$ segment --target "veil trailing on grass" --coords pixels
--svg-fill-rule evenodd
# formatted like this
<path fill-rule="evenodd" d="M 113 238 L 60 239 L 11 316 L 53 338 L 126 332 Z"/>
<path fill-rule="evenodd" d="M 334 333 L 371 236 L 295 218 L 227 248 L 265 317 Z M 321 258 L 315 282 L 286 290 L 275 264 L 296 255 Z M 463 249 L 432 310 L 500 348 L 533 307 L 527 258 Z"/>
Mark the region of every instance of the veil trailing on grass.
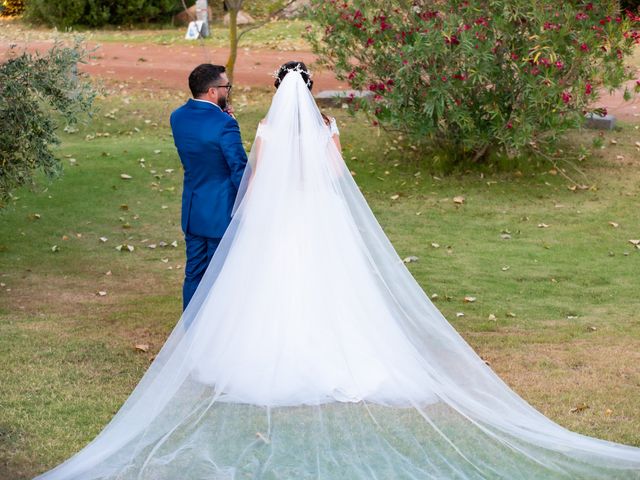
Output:
<path fill-rule="evenodd" d="M 81 452 L 39 479 L 146 479 L 272 480 L 524 479 L 640 479 L 640 449 L 575 434 L 548 420 L 509 389 L 460 337 L 422 291 L 388 241 L 350 175 L 299 72 L 285 75 L 252 149 L 233 220 L 187 310 L 134 392 L 100 435 Z"/>

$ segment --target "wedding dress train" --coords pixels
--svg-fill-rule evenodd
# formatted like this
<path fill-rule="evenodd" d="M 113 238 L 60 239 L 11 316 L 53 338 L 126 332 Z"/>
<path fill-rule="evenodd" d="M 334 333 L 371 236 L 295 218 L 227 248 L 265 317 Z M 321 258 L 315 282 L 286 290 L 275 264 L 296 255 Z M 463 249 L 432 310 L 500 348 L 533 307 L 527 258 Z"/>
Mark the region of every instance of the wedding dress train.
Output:
<path fill-rule="evenodd" d="M 63 479 L 360 480 L 447 479 L 640 479 L 640 449 L 571 433 L 543 416 L 507 387 L 452 328 L 415 282 L 377 223 L 345 165 L 299 72 L 289 72 L 281 83 L 252 151 L 231 225 L 187 310 L 134 392 L 102 433 L 75 456 L 38 479 Z"/>

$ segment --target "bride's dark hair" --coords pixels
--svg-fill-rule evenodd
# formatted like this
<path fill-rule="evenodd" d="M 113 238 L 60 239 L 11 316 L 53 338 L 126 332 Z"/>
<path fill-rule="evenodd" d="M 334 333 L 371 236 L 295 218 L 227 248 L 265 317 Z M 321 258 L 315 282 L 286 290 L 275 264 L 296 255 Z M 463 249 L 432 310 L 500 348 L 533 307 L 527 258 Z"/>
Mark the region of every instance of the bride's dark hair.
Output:
<path fill-rule="evenodd" d="M 311 77 L 310 73 L 307 67 L 303 62 L 299 61 L 290 61 L 283 64 L 278 70 L 276 74 L 276 78 L 274 84 L 277 89 L 284 78 L 290 71 L 295 70 L 299 71 L 309 90 L 311 90 L 313 85 L 313 81 Z"/>
<path fill-rule="evenodd" d="M 300 61 L 290 61 L 283 64 L 276 73 L 274 85 L 277 89 L 284 78 L 290 71 L 299 71 L 309 90 L 311 91 L 313 86 L 313 80 L 311 79 L 311 75 L 306 65 Z M 330 123 L 330 119 L 325 113 L 321 112 L 322 117 L 328 126 Z"/>

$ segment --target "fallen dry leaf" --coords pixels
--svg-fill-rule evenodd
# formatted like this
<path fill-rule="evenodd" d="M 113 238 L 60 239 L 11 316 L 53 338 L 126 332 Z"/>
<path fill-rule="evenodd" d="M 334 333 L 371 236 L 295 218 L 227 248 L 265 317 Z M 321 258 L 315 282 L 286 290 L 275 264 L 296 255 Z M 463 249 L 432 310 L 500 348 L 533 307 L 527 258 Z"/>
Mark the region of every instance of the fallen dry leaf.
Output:
<path fill-rule="evenodd" d="M 132 176 L 123 173 L 123 174 L 120 175 L 120 178 L 124 180 L 127 180 L 132 179 Z"/>
<path fill-rule="evenodd" d="M 609 221 L 608 224 L 614 228 L 618 228 L 619 226 L 619 224 L 618 223 L 613 221 Z"/>
<path fill-rule="evenodd" d="M 472 303 L 476 301 L 477 299 L 476 297 L 470 296 L 465 296 L 463 300 L 465 304 L 466 303 Z"/>
<path fill-rule="evenodd" d="M 575 407 L 571 408 L 570 411 L 572 413 L 576 413 L 581 412 L 589 408 L 589 406 L 585 403 L 580 403 Z"/>
<path fill-rule="evenodd" d="M 149 350 L 149 344 L 136 344 L 135 347 L 135 349 L 139 351 L 146 352 Z"/>
<path fill-rule="evenodd" d="M 464 204 L 465 200 L 465 197 L 463 196 L 456 196 L 453 198 L 453 202 L 456 204 L 460 205 Z"/>

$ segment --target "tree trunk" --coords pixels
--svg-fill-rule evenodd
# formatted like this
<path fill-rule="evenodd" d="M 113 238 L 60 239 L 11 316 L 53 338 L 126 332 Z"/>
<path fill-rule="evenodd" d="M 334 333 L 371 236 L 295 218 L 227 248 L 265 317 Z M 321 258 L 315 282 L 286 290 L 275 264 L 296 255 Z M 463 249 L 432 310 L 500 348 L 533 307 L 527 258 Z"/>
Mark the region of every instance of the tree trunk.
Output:
<path fill-rule="evenodd" d="M 234 69 L 237 57 L 238 40 L 237 17 L 242 2 L 227 2 L 229 17 L 229 44 L 230 50 L 228 59 L 226 65 L 226 71 L 229 83 L 233 83 L 234 73 Z"/>

